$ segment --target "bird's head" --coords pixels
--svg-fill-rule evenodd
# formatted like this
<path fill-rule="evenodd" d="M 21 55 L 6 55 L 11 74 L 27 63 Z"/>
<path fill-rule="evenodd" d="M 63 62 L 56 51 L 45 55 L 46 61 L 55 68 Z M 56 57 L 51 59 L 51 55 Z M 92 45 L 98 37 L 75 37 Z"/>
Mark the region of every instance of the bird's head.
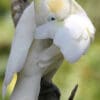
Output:
<path fill-rule="evenodd" d="M 35 0 L 35 6 L 37 22 L 39 22 L 40 25 L 40 21 L 42 25 L 43 24 L 49 21 L 57 20 L 61 20 L 62 19 L 66 16 L 68 15 L 69 11 L 69 3 L 66 2 L 69 0 Z"/>
<path fill-rule="evenodd" d="M 43 24 L 49 21 L 56 20 L 60 21 L 65 19 L 66 18 L 70 15 L 79 12 L 77 13 L 81 12 L 85 12 L 83 10 L 79 5 L 80 4 L 77 4 L 75 0 L 37 0 L 33 1 L 35 2 L 35 7 L 36 15 L 37 23 L 38 23 L 40 24 L 38 25 Z"/>
<path fill-rule="evenodd" d="M 59 47 L 61 51 L 65 57 L 69 62 L 74 62 L 78 60 L 87 50 L 90 44 L 92 39 L 93 39 L 95 33 L 95 29 L 92 23 L 88 17 L 86 13 L 81 7 L 75 0 L 45 0 L 45 2 L 40 2 L 44 4 L 44 6 L 42 5 L 40 11 L 38 8 L 38 13 L 41 14 L 41 15 L 48 23 L 43 26 L 42 24 L 39 30 L 40 30 L 40 32 L 38 31 L 36 35 L 36 38 L 39 39 L 43 39 L 50 38 L 54 40 L 54 44 Z M 60 25 L 57 24 L 60 23 Z M 41 33 L 42 31 L 43 33 L 43 34 Z M 42 7 L 43 6 L 43 9 Z M 48 9 L 45 9 L 46 8 Z M 43 22 L 43 19 L 42 20 Z M 54 21 L 55 20 L 57 21 Z"/>

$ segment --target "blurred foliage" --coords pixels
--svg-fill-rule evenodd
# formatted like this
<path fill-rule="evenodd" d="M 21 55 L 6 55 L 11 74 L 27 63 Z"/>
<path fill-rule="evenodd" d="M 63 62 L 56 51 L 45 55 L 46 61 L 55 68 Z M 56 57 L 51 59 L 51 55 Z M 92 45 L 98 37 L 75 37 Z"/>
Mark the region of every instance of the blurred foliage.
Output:
<path fill-rule="evenodd" d="M 10 4 L 9 0 L 0 0 L 0 15 L 4 15 L 5 14 L 9 11 L 10 5 Z"/>
<path fill-rule="evenodd" d="M 97 31 L 96 33 L 96 37 L 94 42 L 88 51 L 86 55 L 81 58 L 77 63 L 73 64 L 69 64 L 69 63 L 64 61 L 64 62 L 61 67 L 58 71 L 53 80 L 61 90 L 62 94 L 61 100 L 67 100 L 68 96 L 69 96 L 72 89 L 77 83 L 79 84 L 79 88 L 76 95 L 75 100 L 100 100 L 100 46 L 99 46 L 100 41 L 99 37 L 100 37 L 99 31 L 100 33 L 100 10 L 99 12 L 100 6 L 100 0 L 77 0 L 87 12 L 89 16 L 93 22 L 95 26 Z M 0 100 L 1 100 L 1 89 L 4 76 L 5 68 L 7 62 L 9 51 L 10 45 L 12 40 L 14 29 L 12 21 L 10 14 L 10 4 L 9 0 L 0 0 Z M 9 88 L 6 100 L 8 100 L 7 98 L 9 97 Z"/>

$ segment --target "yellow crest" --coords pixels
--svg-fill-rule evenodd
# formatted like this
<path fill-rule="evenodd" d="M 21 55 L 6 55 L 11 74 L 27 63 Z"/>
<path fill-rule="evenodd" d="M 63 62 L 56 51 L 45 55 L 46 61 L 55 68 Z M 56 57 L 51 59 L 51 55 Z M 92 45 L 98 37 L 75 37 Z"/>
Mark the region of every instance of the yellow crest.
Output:
<path fill-rule="evenodd" d="M 66 4 L 65 0 L 49 0 L 48 5 L 51 11 L 55 13 L 57 13 L 65 8 Z"/>

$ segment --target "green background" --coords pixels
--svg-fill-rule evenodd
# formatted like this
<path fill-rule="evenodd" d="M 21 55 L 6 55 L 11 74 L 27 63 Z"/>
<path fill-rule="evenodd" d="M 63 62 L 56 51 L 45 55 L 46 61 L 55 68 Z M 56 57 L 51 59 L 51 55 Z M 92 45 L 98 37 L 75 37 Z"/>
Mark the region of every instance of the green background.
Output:
<path fill-rule="evenodd" d="M 79 86 L 77 93 L 75 97 L 75 100 L 100 100 L 100 43 L 100 33 L 99 35 L 100 29 L 100 0 L 77 0 L 87 12 L 89 17 L 90 17 L 94 24 L 96 28 L 96 35 L 95 40 L 92 44 L 85 56 L 82 57 L 77 63 L 73 64 L 69 64 L 69 63 L 64 61 L 63 65 L 62 65 L 53 79 L 54 81 L 60 89 L 62 93 L 61 100 L 67 100 L 68 96 L 69 96 L 72 89 L 78 82 Z M 0 0 L 0 100 L 2 100 L 1 92 L 2 90 L 2 84 L 4 76 L 5 68 L 7 61 L 10 49 L 11 42 L 13 37 L 14 29 L 13 23 L 12 20 L 10 13 L 10 4 L 9 0 Z M 10 92 L 11 89 L 9 87 L 8 92 L 6 98 L 6 100 L 8 100 Z"/>

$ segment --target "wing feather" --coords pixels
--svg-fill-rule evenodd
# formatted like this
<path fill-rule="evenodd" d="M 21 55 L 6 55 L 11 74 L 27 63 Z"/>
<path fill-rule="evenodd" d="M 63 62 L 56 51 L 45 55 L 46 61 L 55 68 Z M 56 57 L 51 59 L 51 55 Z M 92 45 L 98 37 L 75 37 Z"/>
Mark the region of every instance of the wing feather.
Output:
<path fill-rule="evenodd" d="M 5 97 L 6 89 L 8 85 L 11 81 L 14 74 L 14 73 L 18 72 L 23 68 L 26 58 L 28 54 L 28 52 L 33 40 L 34 40 L 34 32 L 36 27 L 35 24 L 34 8 L 34 4 L 32 1 L 32 4 L 31 4 L 26 8 L 21 17 L 16 28 L 15 34 L 14 37 L 11 48 L 10 56 L 9 57 L 7 66 L 5 76 L 3 87 L 3 97 L 4 95 Z"/>

